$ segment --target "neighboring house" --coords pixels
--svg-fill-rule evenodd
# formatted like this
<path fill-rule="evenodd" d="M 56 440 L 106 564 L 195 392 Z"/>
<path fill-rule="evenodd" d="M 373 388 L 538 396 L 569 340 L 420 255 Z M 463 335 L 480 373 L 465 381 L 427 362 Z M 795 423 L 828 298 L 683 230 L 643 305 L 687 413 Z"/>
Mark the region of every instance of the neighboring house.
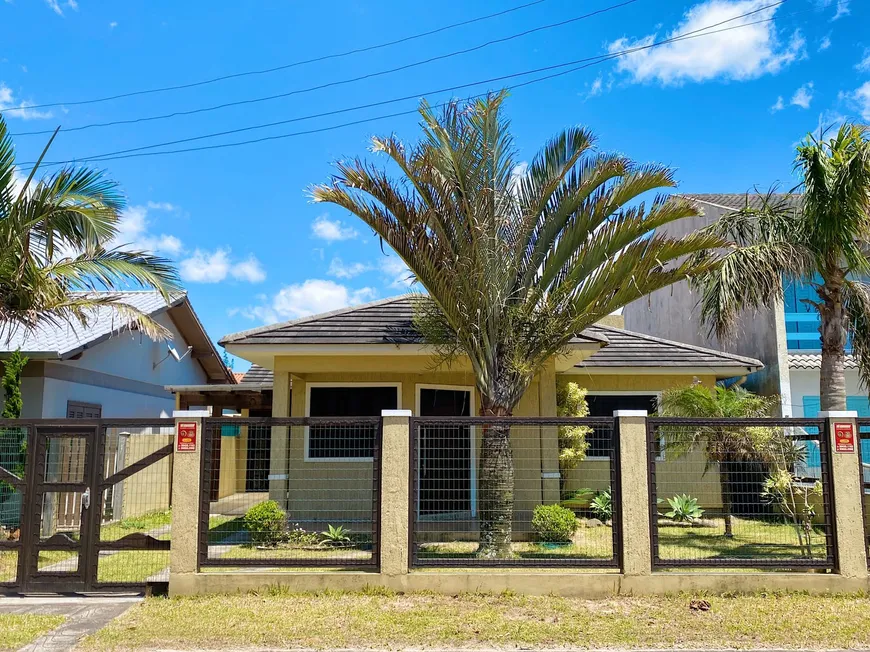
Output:
<path fill-rule="evenodd" d="M 379 416 L 384 409 L 406 409 L 419 416 L 477 416 L 480 400 L 470 366 L 463 358 L 436 369 L 433 353 L 412 325 L 413 299 L 406 295 L 226 336 L 220 342 L 230 353 L 255 363 L 238 386 L 213 393 L 214 399 L 227 406 L 230 394 L 241 393 L 249 399 L 267 386 L 274 391 L 269 404 L 273 417 Z M 744 376 L 762 368 L 757 360 L 627 331 L 614 325 L 598 324 L 572 338 L 565 353 L 552 359 L 530 385 L 513 416 L 556 416 L 556 386 L 571 380 L 588 389 L 592 415 L 611 416 L 615 409 L 653 409 L 662 389 L 698 381 L 711 385 L 720 379 Z M 371 466 L 374 442 L 373 433 L 337 436 L 330 428 L 311 428 L 270 442 L 272 465 L 269 493 L 297 515 L 306 507 L 293 503 L 294 490 L 312 486 L 312 474 L 328 476 L 331 470 L 351 473 L 362 462 Z M 517 510 L 528 512 L 537 504 L 558 500 L 558 445 L 556 428 L 528 428 L 514 431 L 517 491 Z M 419 452 L 432 462 L 430 469 L 442 468 L 449 478 L 427 477 L 426 483 L 467 482 L 471 513 L 476 513 L 475 459 L 481 433 L 475 427 L 464 445 L 439 446 L 437 436 L 420 445 L 434 448 Z M 568 477 L 568 488 L 594 475 L 603 488 L 609 484 L 608 442 L 591 440 L 587 459 Z M 221 478 L 217 498 L 240 491 L 244 474 L 213 473 Z M 207 400 L 205 387 L 174 387 L 182 406 Z M 225 454 L 211 458 L 217 463 L 243 464 L 245 441 L 237 436 L 232 463 Z M 698 480 L 711 489 L 703 495 L 719 496 L 714 473 Z M 372 480 L 359 470 L 360 491 Z M 428 513 L 438 512 L 438 505 L 429 505 Z M 345 482 L 343 492 L 352 492 Z"/>
<path fill-rule="evenodd" d="M 783 416 L 814 417 L 819 409 L 820 334 L 818 312 L 804 299 L 819 300 L 813 288 L 807 284 L 787 283 L 784 288 L 784 301 L 752 313 L 745 314 L 732 341 L 719 342 L 700 321 L 698 304 L 699 294 L 692 291 L 686 282 L 681 282 L 625 307 L 624 313 L 625 325 L 631 329 L 719 350 L 729 350 L 761 360 L 765 367 L 747 377 L 746 387 L 764 394 L 781 396 Z M 683 196 L 696 202 L 703 211 L 703 216 L 684 221 L 687 225 L 669 229 L 669 233 L 680 234 L 709 224 L 723 215 L 743 207 L 747 200 L 746 194 L 692 194 Z M 867 390 L 861 388 L 854 360 L 847 354 L 845 373 L 848 409 L 858 411 L 860 416 L 870 416 L 870 405 Z M 797 202 L 798 195 L 780 194 L 774 198 L 787 202 Z M 750 194 L 750 205 L 759 206 L 759 197 Z"/>
<path fill-rule="evenodd" d="M 169 384 L 218 383 L 232 384 L 235 380 L 225 366 L 195 313 L 185 293 L 180 293 L 168 304 L 158 292 L 150 291 L 121 292 L 122 301 L 136 307 L 169 330 L 172 340 L 156 343 L 137 330 L 128 328 L 124 319 L 108 307 L 100 308 L 87 326 L 76 324 L 42 324 L 33 332 L 18 331 L 7 341 L 0 341 L 0 361 L 18 349 L 30 359 L 23 372 L 22 384 L 23 404 L 22 418 L 99 418 L 170 417 L 175 406 L 174 397 L 164 386 Z M 182 359 L 178 362 L 169 354 L 170 345 Z"/>

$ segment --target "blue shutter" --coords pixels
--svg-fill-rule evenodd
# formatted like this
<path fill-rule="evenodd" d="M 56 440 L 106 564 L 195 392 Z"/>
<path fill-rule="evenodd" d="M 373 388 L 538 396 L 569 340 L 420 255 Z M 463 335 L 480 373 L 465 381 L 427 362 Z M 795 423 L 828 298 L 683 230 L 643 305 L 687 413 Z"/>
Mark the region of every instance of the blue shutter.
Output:
<path fill-rule="evenodd" d="M 807 442 L 806 448 L 807 456 L 806 464 L 807 468 L 811 470 L 818 469 L 820 474 L 821 464 L 820 452 L 818 446 L 815 442 Z M 820 397 L 816 396 L 803 396 L 803 410 L 805 418 L 813 418 L 817 417 L 820 410 Z M 809 475 L 818 475 L 813 473 L 809 473 Z"/>

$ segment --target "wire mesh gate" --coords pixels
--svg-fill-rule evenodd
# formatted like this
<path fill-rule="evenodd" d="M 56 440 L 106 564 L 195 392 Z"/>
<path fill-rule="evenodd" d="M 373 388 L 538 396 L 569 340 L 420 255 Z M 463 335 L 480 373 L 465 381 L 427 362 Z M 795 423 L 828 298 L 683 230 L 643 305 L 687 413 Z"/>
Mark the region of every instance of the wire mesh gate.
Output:
<path fill-rule="evenodd" d="M 870 565 L 870 419 L 866 418 L 859 418 L 857 422 L 859 437 L 860 484 L 862 496 L 863 521 L 865 537 L 865 547 L 867 554 L 868 565 Z"/>
<path fill-rule="evenodd" d="M 650 417 L 647 422 L 652 559 L 653 569 L 684 568 L 835 569 L 836 565 L 830 455 L 825 419 L 710 419 Z"/>
<path fill-rule="evenodd" d="M 0 421 L 0 584 L 3 592 L 37 592 L 144 591 L 148 586 L 168 582 L 170 531 L 171 461 L 174 421 L 170 419 L 122 419 L 86 420 L 68 420 Z"/>
<path fill-rule="evenodd" d="M 618 445 L 613 418 L 556 418 L 416 417 L 411 419 L 411 452 L 410 559 L 412 567 L 560 567 L 618 568 L 621 564 L 621 537 L 618 511 L 620 500 Z M 503 541 L 495 551 L 481 545 L 493 528 L 501 528 Z M 511 457 L 511 463 L 492 473 L 487 455 Z M 491 440 L 508 444 L 510 453 L 504 450 L 488 453 Z M 506 514 L 501 498 L 510 495 Z M 500 474 L 510 474 L 512 480 L 504 481 Z M 572 464 L 571 451 L 577 456 Z"/>
<path fill-rule="evenodd" d="M 382 422 L 381 417 L 239 418 L 205 418 L 203 428 L 199 538 L 199 567 L 225 567 L 354 568 L 375 569 L 379 566 L 379 511 Z"/>

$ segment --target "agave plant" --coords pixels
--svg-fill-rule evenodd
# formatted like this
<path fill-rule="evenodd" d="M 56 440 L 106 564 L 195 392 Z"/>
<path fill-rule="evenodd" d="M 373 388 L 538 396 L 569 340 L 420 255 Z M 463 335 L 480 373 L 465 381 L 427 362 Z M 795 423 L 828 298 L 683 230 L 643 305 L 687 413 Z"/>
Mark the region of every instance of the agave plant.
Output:
<path fill-rule="evenodd" d="M 399 177 L 360 158 L 339 162 L 332 180 L 313 189 L 315 201 L 334 203 L 359 217 L 400 256 L 432 301 L 418 301 L 414 323 L 442 361 L 462 354 L 470 362 L 481 397 L 481 416 L 509 417 L 537 373 L 589 325 L 648 293 L 714 267 L 716 253 L 696 262 L 692 254 L 721 247 L 723 240 L 716 235 L 692 233 L 678 238 L 654 231 L 662 226 L 697 214 L 697 209 L 685 199 L 657 196 L 647 205 L 640 196 L 675 185 L 672 170 L 658 165 L 638 165 L 622 155 L 597 152 L 592 132 L 576 126 L 556 135 L 526 166 L 521 163 L 502 109 L 507 94 L 503 92 L 469 103 L 450 102 L 439 114 L 425 101 L 421 104 L 422 140 L 407 145 L 394 136 L 373 138 L 373 152 L 386 155 Z M 478 471 L 480 540 L 478 557 L 510 557 L 512 532 L 514 475 L 509 426 L 495 424 L 483 429 Z"/>
<path fill-rule="evenodd" d="M 17 177 L 13 144 L 4 119 L 0 115 L 0 337 L 8 339 L 19 330 L 31 331 L 43 323 L 58 325 L 68 323 L 87 324 L 100 308 L 110 308 L 129 326 L 134 326 L 155 339 L 168 337 L 168 331 L 146 315 L 121 300 L 120 291 L 139 288 L 157 289 L 168 299 L 179 287 L 177 275 L 170 261 L 146 252 L 128 250 L 124 245 L 114 246 L 124 201 L 116 183 L 106 178 L 102 172 L 86 168 L 65 167 L 45 176 L 39 177 L 40 165 L 54 138 L 50 139 L 37 162 L 23 182 Z"/>

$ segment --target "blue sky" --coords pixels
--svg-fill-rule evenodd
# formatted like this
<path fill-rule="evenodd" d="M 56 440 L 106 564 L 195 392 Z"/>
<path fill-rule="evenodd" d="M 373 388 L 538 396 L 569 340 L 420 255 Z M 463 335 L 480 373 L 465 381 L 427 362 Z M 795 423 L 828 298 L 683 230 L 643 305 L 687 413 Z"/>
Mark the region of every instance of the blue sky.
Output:
<path fill-rule="evenodd" d="M 374 51 L 188 89 L 90 104 L 74 102 L 280 65 L 382 43 L 524 4 L 531 0 L 451 2 L 434 11 L 431 4 L 385 0 L 366 2 L 202 2 L 57 0 L 0 0 L 0 105 L 14 133 L 134 119 L 282 93 L 377 72 L 459 50 L 618 4 L 619 0 L 547 0 L 502 16 Z M 602 149 L 673 166 L 683 192 L 742 192 L 777 182 L 790 183 L 794 144 L 809 131 L 848 118 L 870 120 L 870 4 L 865 0 L 791 0 L 731 25 L 773 16 L 773 21 L 642 51 L 516 90 L 507 105 L 522 160 L 529 160 L 544 140 L 569 124 L 584 124 L 598 135 Z M 417 118 L 406 115 L 321 132 L 226 149 L 108 161 L 98 164 L 122 185 L 129 202 L 122 238 L 175 259 L 194 305 L 214 340 L 232 332 L 404 292 L 406 275 L 399 261 L 382 253 L 376 237 L 352 215 L 310 202 L 305 189 L 328 178 L 333 160 L 365 153 L 370 135 L 394 132 L 409 140 L 417 137 Z M 59 133 L 48 160 L 67 160 L 309 115 L 399 97 L 425 95 L 435 102 L 500 86 L 483 84 L 440 95 L 430 91 L 621 50 L 707 26 L 768 5 L 775 0 L 639 0 L 590 18 L 402 71 L 269 101 L 161 120 Z M 191 145 L 215 144 L 320 128 L 414 109 L 413 100 L 196 142 Z M 33 161 L 48 135 L 15 136 L 18 161 Z M 505 86 L 535 76 L 501 82 Z"/>

